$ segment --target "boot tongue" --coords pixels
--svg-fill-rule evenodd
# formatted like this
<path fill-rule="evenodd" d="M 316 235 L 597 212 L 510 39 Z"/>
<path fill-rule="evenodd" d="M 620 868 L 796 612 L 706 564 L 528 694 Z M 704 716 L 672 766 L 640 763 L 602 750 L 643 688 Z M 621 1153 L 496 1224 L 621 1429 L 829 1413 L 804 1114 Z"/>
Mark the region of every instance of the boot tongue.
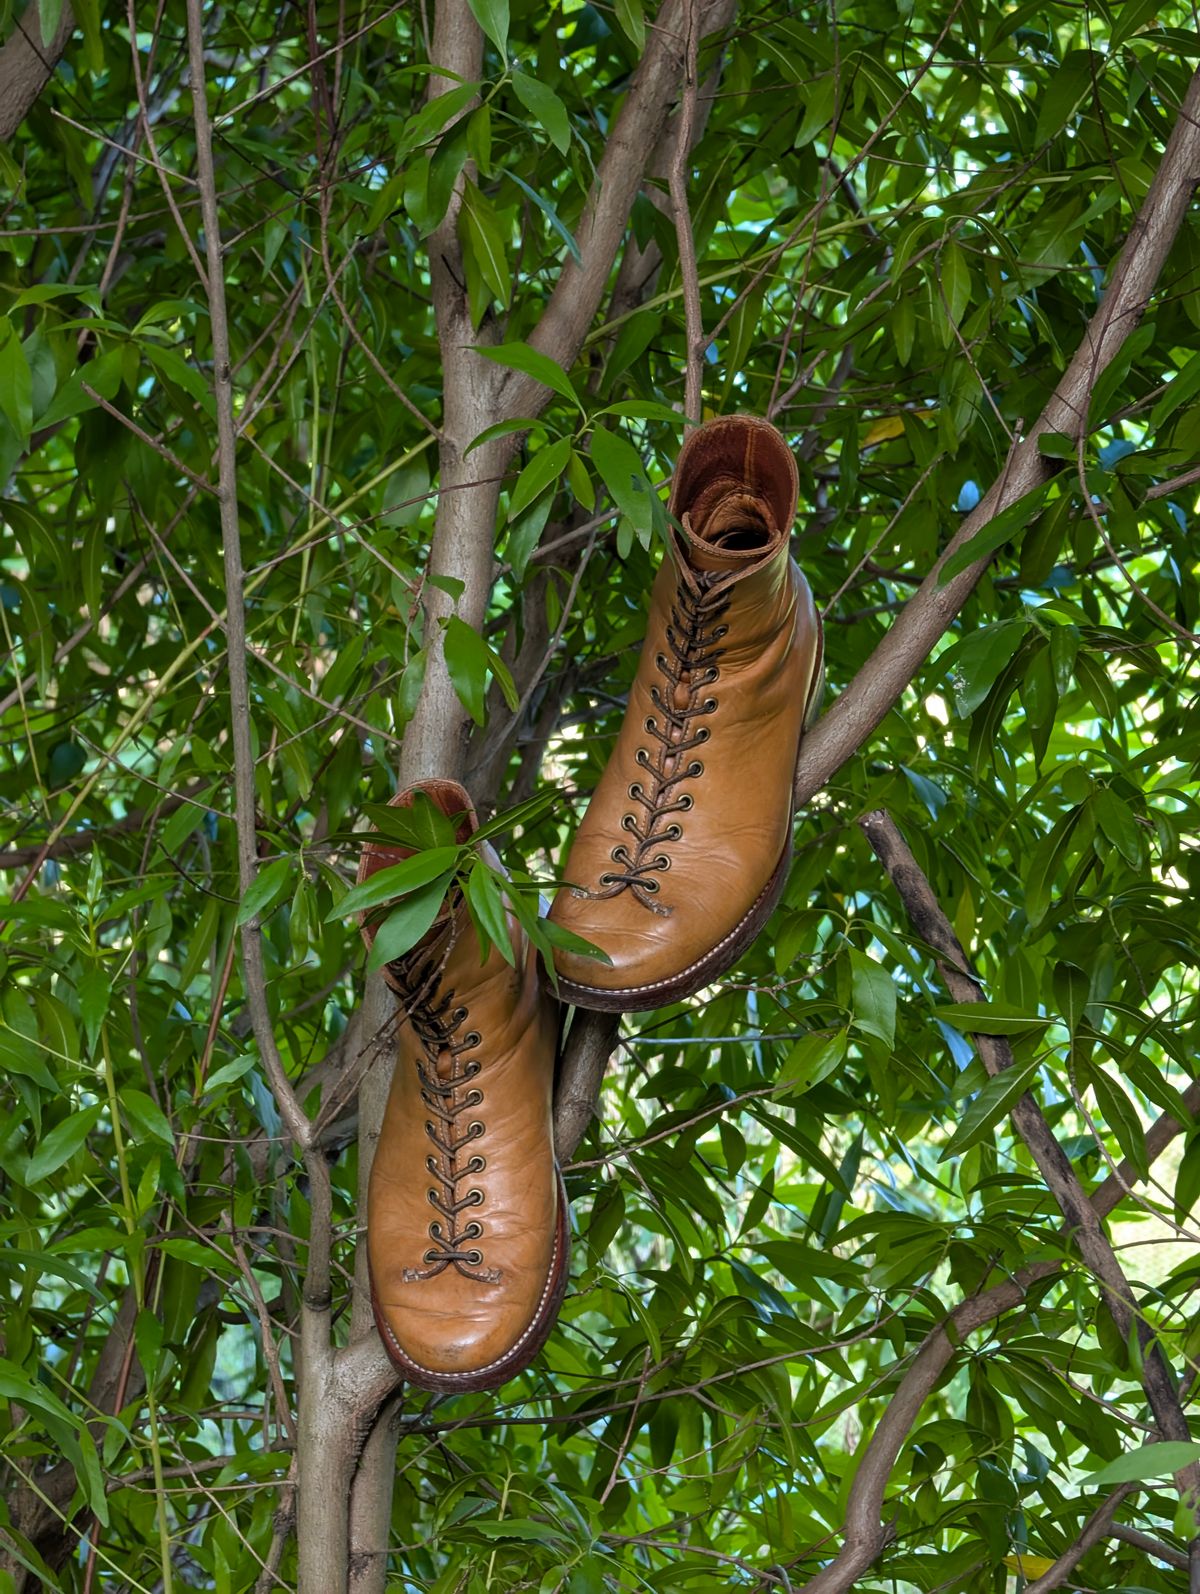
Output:
<path fill-rule="evenodd" d="M 683 549 L 686 562 L 693 572 L 722 576 L 735 576 L 748 573 L 777 551 L 782 540 L 769 503 L 758 494 L 723 483 L 714 483 L 681 519 L 686 539 Z"/>

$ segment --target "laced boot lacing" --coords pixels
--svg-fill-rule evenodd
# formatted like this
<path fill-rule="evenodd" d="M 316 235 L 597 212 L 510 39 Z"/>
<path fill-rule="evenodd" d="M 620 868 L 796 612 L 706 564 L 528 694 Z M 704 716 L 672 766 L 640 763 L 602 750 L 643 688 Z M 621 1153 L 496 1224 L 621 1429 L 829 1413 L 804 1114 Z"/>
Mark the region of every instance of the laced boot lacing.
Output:
<path fill-rule="evenodd" d="M 648 778 L 630 783 L 627 794 L 644 811 L 625 813 L 621 828 L 635 838 L 634 846 L 621 842 L 609 855 L 622 869 L 601 874 L 596 898 L 611 898 L 627 888 L 649 910 L 666 917 L 672 910 L 655 901 L 660 889 L 657 874 L 670 868 L 670 855 L 661 847 L 681 839 L 684 830 L 675 818 L 659 830 L 660 821 L 693 808 L 693 795 L 677 790 L 683 782 L 703 775 L 703 761 L 685 757 L 710 739 L 709 726 L 697 722 L 718 709 L 717 699 L 705 692 L 719 680 L 719 661 L 724 651 L 719 645 L 729 628 L 719 623 L 729 604 L 732 590 L 727 585 L 711 591 L 721 576 L 709 572 L 697 576 L 697 591 L 680 582 L 665 635 L 670 654 L 659 652 L 654 660 L 666 686 L 651 685 L 650 698 L 663 720 L 647 715 L 643 727 L 654 739 L 654 748 L 639 747 L 634 758 Z"/>
<path fill-rule="evenodd" d="M 483 1225 L 473 1218 L 460 1227 L 461 1213 L 484 1203 L 484 1191 L 473 1185 L 460 1195 L 460 1186 L 486 1168 L 486 1159 L 479 1152 L 466 1156 L 465 1149 L 483 1136 L 486 1128 L 480 1117 L 471 1118 L 462 1134 L 458 1130 L 460 1117 L 483 1104 L 484 1092 L 471 1082 L 481 1073 L 482 1063 L 476 1058 L 463 1062 L 461 1055 L 482 1045 L 480 1032 L 472 1030 L 455 1039 L 469 1015 L 466 1006 L 453 1006 L 453 989 L 437 999 L 437 967 L 428 964 L 416 978 L 405 974 L 403 982 L 410 999 L 408 1018 L 424 1049 L 426 1062 L 416 1062 L 421 1096 L 431 1115 L 424 1127 L 438 1154 L 427 1154 L 425 1167 L 437 1183 L 428 1189 L 427 1199 L 440 1216 L 429 1223 L 430 1246 L 423 1255 L 424 1268 L 405 1267 L 402 1276 L 407 1283 L 436 1277 L 451 1265 L 464 1276 L 482 1283 L 499 1283 L 500 1270 L 483 1267 L 483 1253 L 476 1242 L 483 1236 Z"/>

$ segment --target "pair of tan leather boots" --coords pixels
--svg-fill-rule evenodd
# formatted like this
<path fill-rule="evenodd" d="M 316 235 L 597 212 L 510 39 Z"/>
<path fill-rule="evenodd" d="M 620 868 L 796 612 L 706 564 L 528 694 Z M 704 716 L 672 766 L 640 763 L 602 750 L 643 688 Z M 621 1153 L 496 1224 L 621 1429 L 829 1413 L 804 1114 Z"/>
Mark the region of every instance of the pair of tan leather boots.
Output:
<path fill-rule="evenodd" d="M 670 501 L 671 547 L 651 591 L 646 639 L 615 748 L 574 840 L 550 918 L 607 953 L 608 963 L 567 952 L 556 955 L 556 999 L 515 916 L 507 917 L 515 968 L 492 946 L 485 958 L 464 905 L 449 902 L 423 942 L 384 971 L 401 1001 L 396 1065 L 370 1181 L 367 1236 L 375 1320 L 391 1359 L 413 1385 L 448 1392 L 494 1388 L 530 1364 L 553 1326 L 565 1290 L 569 1251 L 567 1202 L 553 1147 L 552 1100 L 561 1001 L 611 1011 L 643 1011 L 689 996 L 728 969 L 766 922 L 784 887 L 790 862 L 794 775 L 802 733 L 820 704 L 823 636 L 811 593 L 788 551 L 798 486 L 794 458 L 780 434 L 765 421 L 737 415 L 696 428 L 681 448 Z M 418 790 L 460 823 L 460 842 L 478 827 L 468 793 L 457 783 L 432 780 L 392 799 L 410 807 Z M 359 880 L 405 857 L 404 849 L 375 842 L 364 852 Z M 478 848 L 498 868 L 486 840 Z"/>

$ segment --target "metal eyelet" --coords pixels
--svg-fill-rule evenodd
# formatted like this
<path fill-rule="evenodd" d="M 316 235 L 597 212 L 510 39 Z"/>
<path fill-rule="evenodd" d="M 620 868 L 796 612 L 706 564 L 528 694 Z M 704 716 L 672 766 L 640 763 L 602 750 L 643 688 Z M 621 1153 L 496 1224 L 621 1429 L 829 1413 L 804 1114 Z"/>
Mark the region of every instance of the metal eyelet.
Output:
<path fill-rule="evenodd" d="M 439 1173 L 438 1165 L 435 1159 L 431 1154 L 426 1157 L 425 1165 L 428 1172 L 436 1177 Z"/>
<path fill-rule="evenodd" d="M 471 1249 L 471 1251 L 464 1253 L 466 1261 L 473 1266 L 479 1266 L 483 1260 L 482 1252 L 477 1248 Z"/>
<path fill-rule="evenodd" d="M 469 1049 L 477 1047 L 481 1045 L 482 1039 L 479 1031 L 470 1031 L 464 1038 L 462 1045 L 463 1049 Z M 468 1066 L 473 1068 L 477 1073 L 480 1065 L 477 1062 Z"/>
<path fill-rule="evenodd" d="M 690 764 L 686 772 L 687 777 L 692 778 L 700 776 L 704 773 L 704 766 L 702 762 L 698 760 L 693 760 Z"/>
<path fill-rule="evenodd" d="M 636 830 L 637 821 L 634 815 L 626 814 L 622 819 L 621 824 L 623 829 L 631 832 Z"/>
<path fill-rule="evenodd" d="M 468 1009 L 464 1006 L 460 1006 L 454 1010 L 454 1018 L 456 1022 L 461 1022 L 468 1017 Z"/>
<path fill-rule="evenodd" d="M 430 1204 L 436 1205 L 438 1200 L 438 1195 L 436 1189 L 429 1189 L 427 1192 L 427 1199 Z"/>
<path fill-rule="evenodd" d="M 430 1224 L 427 1231 L 432 1239 L 442 1243 L 443 1238 L 441 1224 L 435 1221 Z"/>
<path fill-rule="evenodd" d="M 707 713 L 714 713 L 718 707 L 718 701 L 714 698 L 710 697 L 704 701 L 703 711 Z"/>
<path fill-rule="evenodd" d="M 653 734 L 657 729 L 656 722 L 652 716 L 647 716 L 644 722 L 644 729 Z"/>
<path fill-rule="evenodd" d="M 638 881 L 642 888 L 650 894 L 657 894 L 659 890 L 659 883 L 651 877 Z"/>
<path fill-rule="evenodd" d="M 474 1154 L 467 1163 L 465 1171 L 469 1174 L 481 1173 L 486 1169 L 486 1158 L 479 1154 Z"/>
<path fill-rule="evenodd" d="M 424 1254 L 423 1260 L 427 1263 L 434 1263 L 440 1260 L 439 1254 L 432 1250 L 427 1250 Z"/>
<path fill-rule="evenodd" d="M 649 768 L 650 755 L 646 749 L 639 747 L 635 754 L 635 761 L 641 768 Z"/>
<path fill-rule="evenodd" d="M 598 883 L 602 886 L 609 886 L 617 883 L 619 877 L 611 873 L 606 872 L 600 875 Z"/>
<path fill-rule="evenodd" d="M 679 801 L 681 809 L 685 811 L 691 811 L 694 807 L 694 799 L 691 794 L 685 793 L 680 796 Z"/>
<path fill-rule="evenodd" d="M 655 857 L 652 867 L 660 871 L 667 871 L 671 866 L 671 860 L 666 854 L 660 854 Z"/>
<path fill-rule="evenodd" d="M 427 1120 L 425 1124 L 425 1129 L 430 1138 L 435 1138 L 435 1131 L 433 1123 Z"/>
<path fill-rule="evenodd" d="M 464 1105 L 469 1106 L 476 1106 L 482 1103 L 484 1096 L 482 1091 L 476 1088 L 472 1088 L 467 1094 L 465 1100 Z"/>
<path fill-rule="evenodd" d="M 473 1188 L 468 1193 L 466 1199 L 468 1204 L 474 1206 L 478 1206 L 482 1205 L 485 1199 L 483 1191 L 477 1188 Z"/>
<path fill-rule="evenodd" d="M 713 638 L 716 642 L 722 639 L 729 633 L 729 625 L 721 625 L 714 629 Z"/>
<path fill-rule="evenodd" d="M 682 839 L 683 832 L 681 826 L 676 823 L 672 823 L 663 834 L 664 839 L 675 841 Z"/>
<path fill-rule="evenodd" d="M 482 1225 L 473 1221 L 466 1225 L 463 1231 L 463 1238 L 468 1240 L 481 1238 L 483 1231 Z"/>
<path fill-rule="evenodd" d="M 698 742 L 705 743 L 711 739 L 711 731 L 707 726 L 703 726 L 698 729 L 696 734 Z"/>
<path fill-rule="evenodd" d="M 480 1137 L 486 1132 L 485 1125 L 477 1119 L 468 1124 L 467 1139 L 475 1139 Z"/>

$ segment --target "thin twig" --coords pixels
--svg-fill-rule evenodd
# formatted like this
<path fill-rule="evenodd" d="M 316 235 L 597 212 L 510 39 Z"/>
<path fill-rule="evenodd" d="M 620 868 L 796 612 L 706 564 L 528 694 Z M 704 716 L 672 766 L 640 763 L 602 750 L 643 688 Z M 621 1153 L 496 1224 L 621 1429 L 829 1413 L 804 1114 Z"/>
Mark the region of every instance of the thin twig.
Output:
<path fill-rule="evenodd" d="M 687 194 L 697 94 L 697 73 L 698 25 L 695 0 L 683 0 L 684 48 L 684 73 L 676 142 L 669 169 L 668 179 L 677 239 L 685 315 L 686 363 L 684 415 L 691 424 L 699 424 L 701 417 L 704 338 L 696 250 Z"/>

